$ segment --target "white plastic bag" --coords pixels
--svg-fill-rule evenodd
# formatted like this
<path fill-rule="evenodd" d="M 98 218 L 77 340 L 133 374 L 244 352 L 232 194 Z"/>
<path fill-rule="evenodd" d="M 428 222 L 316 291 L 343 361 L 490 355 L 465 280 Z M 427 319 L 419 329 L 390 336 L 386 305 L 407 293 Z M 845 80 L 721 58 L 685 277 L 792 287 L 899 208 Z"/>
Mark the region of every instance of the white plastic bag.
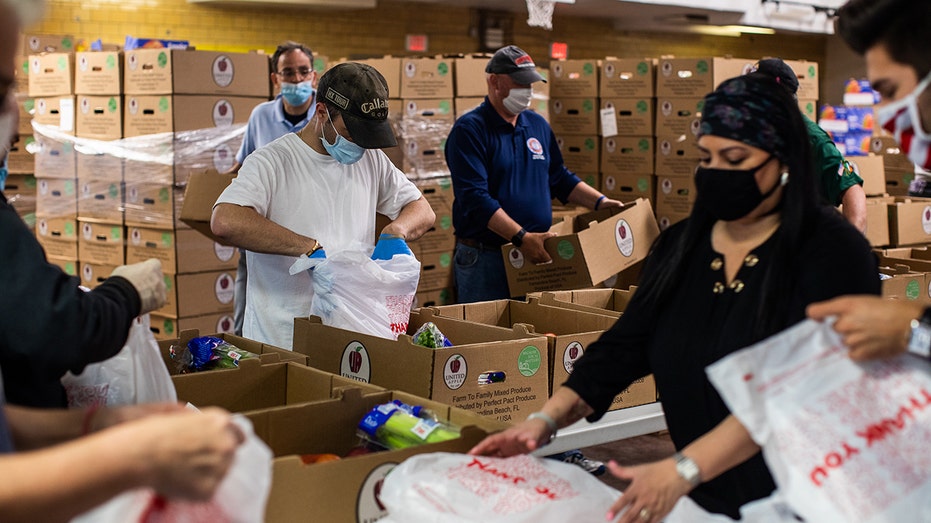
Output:
<path fill-rule="evenodd" d="M 75 375 L 69 372 L 61 378 L 67 394 L 69 407 L 84 407 L 94 405 L 124 405 L 165 401 L 173 402 L 177 400 L 176 392 L 166 366 L 161 357 L 158 345 L 150 328 L 149 314 L 134 319 L 125 344 L 119 353 L 107 360 L 86 366 L 81 374 Z"/>
<path fill-rule="evenodd" d="M 410 523 L 460 523 L 471 522 L 494 523 L 564 523 L 568 521 L 603 521 L 605 514 L 620 494 L 576 465 L 524 455 L 507 458 L 482 457 L 451 453 L 428 453 L 410 457 L 391 471 L 385 479 L 379 498 L 388 510 L 388 521 Z"/>
<path fill-rule="evenodd" d="M 855 364 L 829 322 L 820 323 L 808 320 L 778 335 L 724 358 L 707 369 L 710 378 L 732 411 L 762 447 L 764 457 L 787 504 L 807 521 L 854 521 L 866 523 L 931 521 L 931 364 L 908 355 L 891 360 Z"/>
<path fill-rule="evenodd" d="M 250 421 L 241 415 L 234 415 L 233 420 L 245 435 L 245 441 L 237 448 L 232 465 L 210 501 L 198 502 L 166 500 L 150 489 L 139 489 L 127 492 L 92 510 L 72 519 L 71 523 L 259 523 L 264 521 L 265 509 L 271 485 L 272 467 L 272 453 L 265 443 L 255 435 Z"/>
<path fill-rule="evenodd" d="M 406 332 L 412 305 L 419 281 L 420 263 L 413 255 L 396 255 L 389 260 L 371 260 L 371 248 L 366 249 L 348 249 L 330 254 L 324 259 L 300 259 L 292 266 L 291 273 L 313 265 L 313 287 L 314 293 L 309 314 L 319 316 L 325 325 L 396 340 L 399 334 Z"/>

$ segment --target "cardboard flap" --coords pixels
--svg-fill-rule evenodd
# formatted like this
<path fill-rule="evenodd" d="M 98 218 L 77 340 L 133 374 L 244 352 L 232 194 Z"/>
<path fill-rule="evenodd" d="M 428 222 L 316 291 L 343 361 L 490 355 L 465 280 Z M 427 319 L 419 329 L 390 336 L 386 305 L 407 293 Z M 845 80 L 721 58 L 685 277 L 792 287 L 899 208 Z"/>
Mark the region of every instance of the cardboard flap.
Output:
<path fill-rule="evenodd" d="M 209 238 L 223 245 L 228 245 L 213 234 L 210 226 L 210 222 L 214 205 L 220 195 L 236 176 L 235 174 L 220 174 L 215 171 L 209 172 L 193 173 L 189 179 L 180 213 L 180 220 Z"/>

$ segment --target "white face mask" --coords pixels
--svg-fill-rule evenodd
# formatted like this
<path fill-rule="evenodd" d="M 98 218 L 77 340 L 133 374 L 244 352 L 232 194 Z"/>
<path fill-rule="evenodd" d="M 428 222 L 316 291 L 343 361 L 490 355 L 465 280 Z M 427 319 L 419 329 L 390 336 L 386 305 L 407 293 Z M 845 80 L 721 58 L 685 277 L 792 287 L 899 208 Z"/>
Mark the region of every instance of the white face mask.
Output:
<path fill-rule="evenodd" d="M 931 74 L 928 74 L 911 93 L 900 99 L 880 107 L 877 111 L 878 121 L 882 128 L 894 135 L 902 150 L 912 162 L 925 169 L 931 169 L 931 132 L 921 128 L 921 118 L 918 106 L 918 98 L 928 87 L 931 82 Z"/>
<path fill-rule="evenodd" d="M 511 88 L 508 96 L 503 99 L 503 104 L 506 110 L 515 115 L 529 108 L 532 100 L 532 88 Z"/>

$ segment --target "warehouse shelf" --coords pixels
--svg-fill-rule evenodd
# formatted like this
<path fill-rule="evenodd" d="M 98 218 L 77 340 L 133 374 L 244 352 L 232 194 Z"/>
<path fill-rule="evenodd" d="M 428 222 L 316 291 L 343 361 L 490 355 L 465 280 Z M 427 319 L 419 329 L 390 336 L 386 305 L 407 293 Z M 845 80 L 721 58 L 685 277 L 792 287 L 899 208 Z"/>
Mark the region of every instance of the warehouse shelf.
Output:
<path fill-rule="evenodd" d="M 552 443 L 533 453 L 540 456 L 554 454 L 568 450 L 587 447 L 661 431 L 667 429 L 661 403 L 656 402 L 649 404 L 608 412 L 598 422 L 590 423 L 583 419 L 570 426 L 560 430 L 557 436 Z"/>

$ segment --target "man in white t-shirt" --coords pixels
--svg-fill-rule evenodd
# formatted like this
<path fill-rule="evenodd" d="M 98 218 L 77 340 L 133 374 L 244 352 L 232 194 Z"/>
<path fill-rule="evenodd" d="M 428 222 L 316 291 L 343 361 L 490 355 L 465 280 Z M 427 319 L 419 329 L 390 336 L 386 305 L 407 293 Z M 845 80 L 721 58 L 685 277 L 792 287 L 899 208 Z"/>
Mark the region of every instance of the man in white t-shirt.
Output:
<path fill-rule="evenodd" d="M 319 256 L 323 247 L 338 248 L 357 242 L 371 243 L 375 237 L 375 213 L 384 214 L 393 221 L 380 232 L 409 241 L 419 238 L 434 224 L 435 215 L 418 188 L 397 169 L 380 149 L 397 143 L 388 120 L 388 88 L 383 76 L 370 66 L 349 61 L 329 69 L 319 80 L 316 111 L 309 124 L 297 133 L 288 134 L 247 156 L 235 180 L 220 196 L 213 209 L 212 230 L 221 239 L 247 250 L 249 274 L 243 336 L 287 349 L 292 347 L 293 318 L 308 315 L 313 291 L 310 271 L 289 275 L 289 268 L 300 254 Z"/>

